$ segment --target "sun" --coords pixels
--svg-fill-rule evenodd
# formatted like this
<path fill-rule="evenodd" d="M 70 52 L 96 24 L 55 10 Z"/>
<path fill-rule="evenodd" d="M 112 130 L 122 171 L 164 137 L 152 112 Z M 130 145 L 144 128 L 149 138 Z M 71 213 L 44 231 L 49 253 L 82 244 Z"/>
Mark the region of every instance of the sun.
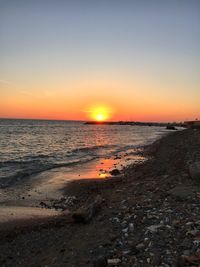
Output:
<path fill-rule="evenodd" d="M 97 114 L 96 116 L 96 120 L 99 121 L 104 121 L 105 119 L 104 115 L 100 113 L 101 114 Z"/>
<path fill-rule="evenodd" d="M 92 119 L 99 122 L 102 122 L 108 119 L 109 115 L 107 109 L 103 107 L 96 107 L 96 109 L 95 107 L 93 111 L 92 109 L 91 116 L 92 114 Z"/>
<path fill-rule="evenodd" d="M 87 109 L 88 115 L 90 118 L 91 119 L 98 122 L 101 122 L 109 120 L 112 116 L 112 109 L 110 107 L 103 105 L 95 105 L 91 106 L 88 110 Z"/>

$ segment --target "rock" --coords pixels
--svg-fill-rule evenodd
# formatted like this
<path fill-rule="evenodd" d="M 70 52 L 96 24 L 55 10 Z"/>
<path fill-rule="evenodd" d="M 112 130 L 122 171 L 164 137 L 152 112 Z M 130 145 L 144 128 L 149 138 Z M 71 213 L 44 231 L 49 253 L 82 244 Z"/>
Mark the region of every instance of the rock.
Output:
<path fill-rule="evenodd" d="M 167 125 L 166 128 L 168 130 L 178 130 L 172 125 Z"/>
<path fill-rule="evenodd" d="M 114 169 L 110 171 L 110 174 L 114 176 L 116 176 L 120 174 L 120 171 L 118 169 Z"/>
<path fill-rule="evenodd" d="M 128 228 L 126 228 L 122 229 L 123 234 L 124 233 L 127 233 L 128 232 Z"/>
<path fill-rule="evenodd" d="M 199 230 L 195 229 L 190 231 L 189 231 L 185 234 L 188 235 L 196 236 L 200 234 Z"/>
<path fill-rule="evenodd" d="M 180 185 L 177 186 L 168 191 L 168 194 L 174 197 L 178 200 L 186 200 L 190 198 L 193 198 L 195 196 L 194 189 L 191 187 Z"/>
<path fill-rule="evenodd" d="M 44 207 L 48 207 L 48 206 L 45 202 L 41 201 L 40 204 L 40 205 Z"/>
<path fill-rule="evenodd" d="M 147 263 L 150 264 L 151 259 L 149 258 L 147 258 Z"/>
<path fill-rule="evenodd" d="M 123 255 L 127 255 L 131 253 L 131 250 L 124 250 L 126 251 L 122 251 Z"/>
<path fill-rule="evenodd" d="M 107 265 L 107 261 L 106 257 L 101 256 L 101 257 L 98 258 L 93 261 L 93 267 L 106 267 Z"/>
<path fill-rule="evenodd" d="M 142 243 L 138 243 L 140 244 L 136 245 L 136 249 L 139 250 L 144 248 L 146 246 Z"/>
<path fill-rule="evenodd" d="M 190 176 L 194 181 L 199 182 L 200 182 L 200 161 L 196 161 L 198 162 L 195 162 L 189 165 L 189 172 Z"/>
<path fill-rule="evenodd" d="M 146 228 L 151 232 L 154 233 L 155 231 L 156 233 L 158 229 L 164 226 L 162 225 L 164 224 L 161 224 L 157 225 L 152 225 Z"/>
<path fill-rule="evenodd" d="M 116 259 L 108 259 L 107 262 L 108 266 L 115 266 L 120 264 L 121 262 L 122 261 L 118 258 L 114 258 Z"/>
<path fill-rule="evenodd" d="M 120 156 L 116 156 L 114 159 L 114 160 L 121 159 L 121 157 Z"/>
<path fill-rule="evenodd" d="M 134 229 L 134 225 L 135 224 L 131 223 L 129 225 L 129 230 L 132 232 Z"/>

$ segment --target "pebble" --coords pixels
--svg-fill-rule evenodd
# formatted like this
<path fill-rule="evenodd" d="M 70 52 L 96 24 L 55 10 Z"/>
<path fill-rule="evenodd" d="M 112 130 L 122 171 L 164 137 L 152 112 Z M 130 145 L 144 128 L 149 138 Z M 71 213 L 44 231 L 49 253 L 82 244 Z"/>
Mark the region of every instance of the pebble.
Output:
<path fill-rule="evenodd" d="M 128 228 L 126 228 L 122 229 L 123 234 L 124 233 L 127 233 L 128 232 Z"/>
<path fill-rule="evenodd" d="M 135 246 L 137 247 L 135 248 L 140 249 L 142 249 L 146 246 L 142 243 L 139 244 Z"/>
<path fill-rule="evenodd" d="M 122 261 L 118 258 L 114 258 L 116 259 L 108 259 L 107 262 L 108 266 L 112 266 L 119 265 L 121 262 Z"/>
<path fill-rule="evenodd" d="M 129 225 L 129 230 L 132 231 L 134 230 L 134 225 L 135 224 L 131 223 Z"/>
<path fill-rule="evenodd" d="M 154 233 L 155 231 L 156 233 L 158 229 L 164 226 L 160 224 L 158 225 L 152 225 L 146 228 L 151 232 Z"/>

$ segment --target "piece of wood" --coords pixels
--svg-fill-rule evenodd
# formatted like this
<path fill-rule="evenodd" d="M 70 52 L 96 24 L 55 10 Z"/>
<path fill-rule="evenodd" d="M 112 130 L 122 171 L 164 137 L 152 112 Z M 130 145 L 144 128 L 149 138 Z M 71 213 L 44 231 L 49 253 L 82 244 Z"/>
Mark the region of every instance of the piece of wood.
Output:
<path fill-rule="evenodd" d="M 72 219 L 73 217 L 74 222 L 81 223 L 87 223 L 91 221 L 91 220 L 94 216 L 101 208 L 103 201 L 102 197 L 99 194 L 94 200 L 93 202 L 85 206 L 85 205 L 81 207 L 72 214 Z"/>

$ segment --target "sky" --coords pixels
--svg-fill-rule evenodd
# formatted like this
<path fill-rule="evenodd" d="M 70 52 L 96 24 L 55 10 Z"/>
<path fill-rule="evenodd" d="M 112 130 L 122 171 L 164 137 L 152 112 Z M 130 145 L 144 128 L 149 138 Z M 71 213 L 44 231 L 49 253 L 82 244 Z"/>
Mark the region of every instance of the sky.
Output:
<path fill-rule="evenodd" d="M 86 120 L 92 119 L 91 113 L 96 109 L 101 108 L 108 111 L 107 118 L 111 120 L 157 121 L 182 121 L 200 118 L 200 0 L 169 0 L 165 1 L 155 0 L 106 0 L 97 1 L 59 0 L 55 1 L 47 0 L 0 0 L 0 118 L 24 118 Z"/>

